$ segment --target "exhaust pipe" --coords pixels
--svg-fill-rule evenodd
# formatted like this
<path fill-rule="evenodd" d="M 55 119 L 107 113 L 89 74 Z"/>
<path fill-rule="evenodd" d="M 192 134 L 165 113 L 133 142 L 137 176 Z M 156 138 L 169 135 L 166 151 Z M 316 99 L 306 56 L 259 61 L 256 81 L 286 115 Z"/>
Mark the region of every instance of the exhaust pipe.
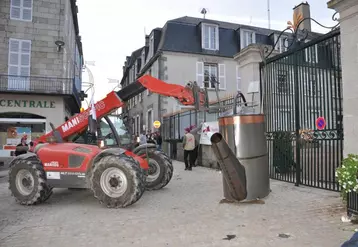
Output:
<path fill-rule="evenodd" d="M 224 196 L 226 200 L 233 201 L 241 201 L 247 198 L 247 187 L 245 167 L 241 164 L 220 133 L 214 133 L 210 139 L 212 144 L 212 148 L 215 155 L 222 171 L 223 175 Z"/>

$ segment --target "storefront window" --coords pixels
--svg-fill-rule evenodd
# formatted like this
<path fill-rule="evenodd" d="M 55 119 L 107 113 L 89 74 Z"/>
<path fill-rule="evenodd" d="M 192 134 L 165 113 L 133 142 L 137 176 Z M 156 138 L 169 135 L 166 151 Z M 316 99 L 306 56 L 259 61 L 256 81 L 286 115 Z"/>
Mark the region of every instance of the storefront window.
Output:
<path fill-rule="evenodd" d="M 46 122 L 46 118 L 36 115 L 27 113 L 15 112 L 9 112 L 5 113 L 0 113 L 0 156 L 10 156 L 13 149 L 14 151 L 14 147 L 20 143 L 22 137 L 25 135 L 27 136 L 27 141 L 28 143 L 44 134 L 45 134 Z"/>
<path fill-rule="evenodd" d="M 21 139 L 25 134 L 27 137 L 27 141 L 28 143 L 33 140 L 39 137 L 45 133 L 45 123 L 18 123 L 20 122 L 12 123 L 3 123 L 3 121 L 0 125 L 0 150 L 8 150 L 12 149 L 11 146 L 15 146 L 19 144 L 21 140 Z"/>

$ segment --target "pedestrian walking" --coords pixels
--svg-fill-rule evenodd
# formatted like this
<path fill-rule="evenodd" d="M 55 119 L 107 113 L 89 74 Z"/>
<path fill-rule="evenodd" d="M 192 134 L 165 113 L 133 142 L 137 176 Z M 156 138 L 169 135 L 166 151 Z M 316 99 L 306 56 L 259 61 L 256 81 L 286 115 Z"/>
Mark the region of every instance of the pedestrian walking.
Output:
<path fill-rule="evenodd" d="M 162 137 L 158 131 L 156 134 L 156 135 L 155 139 L 157 144 L 157 150 L 160 151 L 162 150 Z"/>
<path fill-rule="evenodd" d="M 148 143 L 147 142 L 147 138 L 145 134 L 145 131 L 141 132 L 139 137 L 140 141 L 140 145 Z"/>
<path fill-rule="evenodd" d="M 188 128 L 185 129 L 185 134 L 183 138 L 184 157 L 185 169 L 186 170 L 192 170 L 193 165 L 194 167 L 193 160 L 194 160 L 193 158 L 195 146 L 195 139 L 194 135 L 190 133 L 190 129 Z"/>

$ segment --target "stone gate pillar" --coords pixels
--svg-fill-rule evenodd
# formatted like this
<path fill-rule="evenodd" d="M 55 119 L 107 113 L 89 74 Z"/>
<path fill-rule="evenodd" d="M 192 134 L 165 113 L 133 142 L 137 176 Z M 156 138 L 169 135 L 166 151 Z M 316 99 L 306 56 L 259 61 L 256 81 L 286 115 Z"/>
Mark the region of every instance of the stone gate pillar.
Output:
<path fill-rule="evenodd" d="M 335 10 L 339 13 L 340 17 L 341 45 L 342 85 L 343 83 L 343 118 L 344 140 L 344 157 L 351 153 L 358 154 L 358 107 L 357 109 L 358 101 L 358 26 L 358 0 L 332 0 L 327 3 L 328 7 Z"/>

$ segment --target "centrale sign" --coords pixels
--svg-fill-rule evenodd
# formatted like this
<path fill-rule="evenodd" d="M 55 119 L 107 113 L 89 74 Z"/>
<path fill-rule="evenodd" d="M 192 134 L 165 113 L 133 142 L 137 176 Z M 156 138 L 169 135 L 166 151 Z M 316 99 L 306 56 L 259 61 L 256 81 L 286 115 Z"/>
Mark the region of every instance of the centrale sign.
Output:
<path fill-rule="evenodd" d="M 20 100 L 0 99 L 0 107 L 12 107 L 17 108 L 15 107 L 32 108 L 55 108 L 55 101 L 37 100 Z"/>

